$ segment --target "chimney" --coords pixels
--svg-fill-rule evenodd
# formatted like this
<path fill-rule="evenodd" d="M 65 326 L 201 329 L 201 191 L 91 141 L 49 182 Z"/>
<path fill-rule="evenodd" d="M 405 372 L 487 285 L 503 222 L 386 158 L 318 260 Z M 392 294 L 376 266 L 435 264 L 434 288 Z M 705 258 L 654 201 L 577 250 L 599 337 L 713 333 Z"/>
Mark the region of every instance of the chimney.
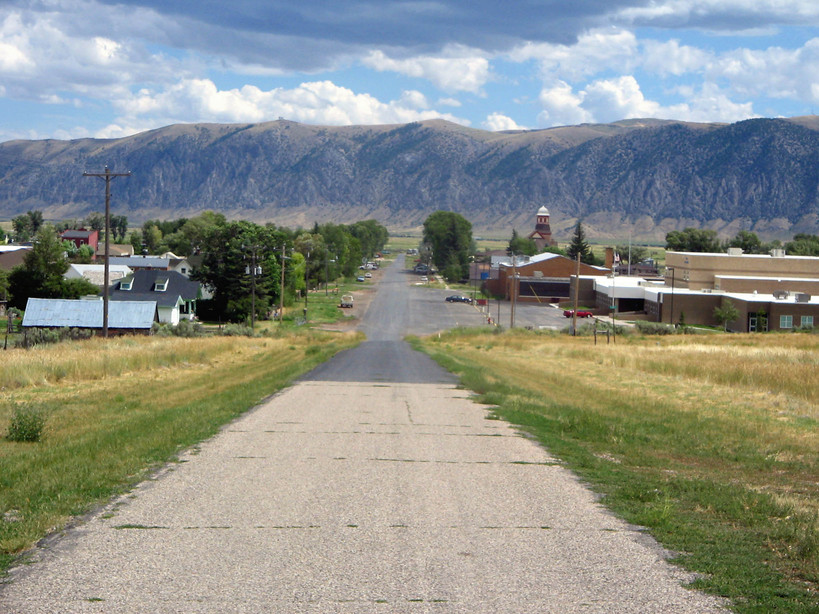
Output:
<path fill-rule="evenodd" d="M 604 266 L 612 271 L 614 262 L 614 247 L 605 247 L 605 261 Z"/>

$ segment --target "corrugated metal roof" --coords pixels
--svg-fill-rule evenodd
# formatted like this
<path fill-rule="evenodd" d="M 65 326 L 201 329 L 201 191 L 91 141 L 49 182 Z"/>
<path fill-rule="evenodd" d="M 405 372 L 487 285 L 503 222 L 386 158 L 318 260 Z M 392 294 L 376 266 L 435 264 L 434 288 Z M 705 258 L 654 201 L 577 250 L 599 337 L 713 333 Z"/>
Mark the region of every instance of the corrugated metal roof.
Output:
<path fill-rule="evenodd" d="M 124 265 L 128 266 L 133 269 L 142 268 L 148 268 L 168 270 L 170 260 L 168 258 L 152 257 L 130 256 L 132 257 L 119 257 L 111 256 L 109 259 L 109 264 Z"/>
<path fill-rule="evenodd" d="M 29 297 L 23 320 L 23 327 L 64 327 L 101 329 L 103 317 L 103 300 L 38 299 Z M 156 302 L 146 301 L 110 301 L 109 306 L 108 328 L 129 329 L 149 329 L 154 321 L 156 312 Z"/>

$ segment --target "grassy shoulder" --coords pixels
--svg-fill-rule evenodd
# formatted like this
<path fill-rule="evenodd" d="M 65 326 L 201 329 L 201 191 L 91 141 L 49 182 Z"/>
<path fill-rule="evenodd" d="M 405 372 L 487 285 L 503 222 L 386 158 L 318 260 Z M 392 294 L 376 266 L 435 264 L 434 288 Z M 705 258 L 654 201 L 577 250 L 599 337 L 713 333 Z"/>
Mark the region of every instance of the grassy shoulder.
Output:
<path fill-rule="evenodd" d="M 702 574 L 694 586 L 731 599 L 739 612 L 817 612 L 819 599 L 819 381 L 815 376 L 819 357 L 819 335 L 735 335 L 620 338 L 617 344 L 593 346 L 593 339 L 515 330 L 499 334 L 476 331 L 459 331 L 412 342 L 460 377 L 464 386 L 479 393 L 483 402 L 496 406 L 496 414 L 528 431 L 605 497 L 602 502 L 629 521 L 647 527 L 662 544 L 676 553 L 677 563 Z"/>
<path fill-rule="evenodd" d="M 214 435 L 219 428 L 341 350 L 361 342 L 361 335 L 324 333 L 306 330 L 265 337 L 216 337 L 185 339 L 174 337 L 129 337 L 71 342 L 29 350 L 9 350 L 3 357 L 11 368 L 0 371 L 0 434 L 5 433 L 16 407 L 36 405 L 47 413 L 43 438 L 37 443 L 15 442 L 0 438 L 0 573 L 37 540 L 65 525 L 67 521 L 133 486 L 162 464 L 173 460 L 179 451 Z"/>

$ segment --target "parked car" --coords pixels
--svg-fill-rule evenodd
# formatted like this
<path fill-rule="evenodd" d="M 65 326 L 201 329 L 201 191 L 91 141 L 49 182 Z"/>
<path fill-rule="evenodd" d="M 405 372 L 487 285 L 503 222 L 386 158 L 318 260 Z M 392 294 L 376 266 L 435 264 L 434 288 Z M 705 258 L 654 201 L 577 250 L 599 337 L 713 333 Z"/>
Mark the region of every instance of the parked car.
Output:
<path fill-rule="evenodd" d="M 368 278 L 372 278 L 372 274 L 368 272 L 368 273 L 365 274 L 364 277 L 370 279 Z"/>
<path fill-rule="evenodd" d="M 455 302 L 470 303 L 472 302 L 470 298 L 462 296 L 457 295 L 453 295 L 445 298 L 446 303 L 447 302 Z"/>
<path fill-rule="evenodd" d="M 365 277 L 363 276 L 358 276 L 356 279 L 357 282 L 363 282 L 365 281 Z"/>
<path fill-rule="evenodd" d="M 354 300 L 353 295 L 349 294 L 342 295 L 339 307 L 342 308 L 353 308 Z"/>
<path fill-rule="evenodd" d="M 582 318 L 586 318 L 593 317 L 594 314 L 590 311 L 584 310 L 577 310 L 577 317 Z M 568 318 L 571 318 L 575 312 L 573 310 L 564 310 L 563 315 Z"/>

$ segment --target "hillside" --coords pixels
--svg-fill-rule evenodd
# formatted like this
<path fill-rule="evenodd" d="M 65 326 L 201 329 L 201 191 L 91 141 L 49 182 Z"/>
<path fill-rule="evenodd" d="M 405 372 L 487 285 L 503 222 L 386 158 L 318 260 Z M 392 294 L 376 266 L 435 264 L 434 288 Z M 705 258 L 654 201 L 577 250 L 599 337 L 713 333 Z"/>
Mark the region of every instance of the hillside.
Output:
<path fill-rule="evenodd" d="M 291 226 L 310 226 L 315 221 L 347 222 L 373 217 L 395 230 L 417 228 L 430 212 L 440 209 L 457 211 L 469 219 L 477 231 L 507 236 L 513 226 L 525 232 L 532 224 L 535 210 L 544 204 L 550 208 L 554 232 L 566 238 L 577 219 L 582 218 L 590 236 L 661 239 L 667 231 L 690 225 L 712 227 L 727 235 L 747 227 L 766 237 L 789 237 L 795 232 L 819 232 L 819 120 L 808 118 L 750 120 L 730 125 L 645 120 L 501 133 L 473 129 L 438 120 L 403 125 L 333 127 L 304 125 L 283 120 L 259 124 L 225 125 L 209 124 L 175 125 L 116 140 L 83 139 L 72 141 L 12 141 L 0 144 L 0 220 L 36 207 L 52 219 L 79 217 L 103 207 L 102 182 L 81 176 L 84 170 L 131 170 L 134 176 L 113 182 L 113 208 L 133 222 L 155 217 L 175 218 L 214 208 L 230 216 Z"/>

